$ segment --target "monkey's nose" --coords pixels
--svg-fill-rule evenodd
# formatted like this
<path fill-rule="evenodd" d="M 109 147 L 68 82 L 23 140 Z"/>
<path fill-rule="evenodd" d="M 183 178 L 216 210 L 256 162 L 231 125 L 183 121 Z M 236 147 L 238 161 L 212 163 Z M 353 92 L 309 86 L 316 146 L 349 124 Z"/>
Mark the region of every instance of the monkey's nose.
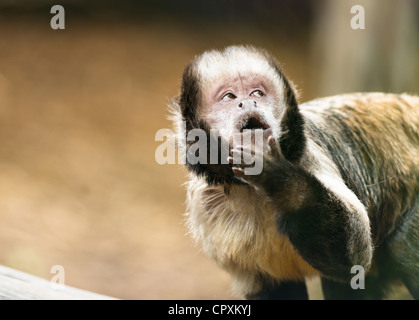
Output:
<path fill-rule="evenodd" d="M 257 105 L 256 101 L 252 100 L 245 100 L 241 101 L 238 105 L 238 108 L 242 109 L 246 109 L 254 107 L 255 109 L 257 106 Z"/>

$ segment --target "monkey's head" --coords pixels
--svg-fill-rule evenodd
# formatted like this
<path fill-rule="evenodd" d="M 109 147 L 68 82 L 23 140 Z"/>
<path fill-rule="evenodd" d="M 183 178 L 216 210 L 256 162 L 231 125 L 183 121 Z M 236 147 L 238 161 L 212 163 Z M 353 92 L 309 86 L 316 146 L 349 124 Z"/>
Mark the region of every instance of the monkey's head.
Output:
<path fill-rule="evenodd" d="M 177 121 L 183 121 L 186 132 L 179 132 L 185 137 L 192 129 L 201 129 L 207 134 L 207 163 L 191 163 L 186 161 L 188 169 L 196 174 L 205 176 L 208 183 L 241 183 L 235 177 L 231 169 L 231 165 L 222 161 L 221 157 L 223 145 L 231 148 L 234 135 L 239 134 L 247 129 L 253 130 L 261 129 L 269 132 L 280 144 L 285 157 L 291 161 L 297 161 L 301 156 L 305 143 L 303 131 L 303 121 L 298 109 L 296 95 L 292 85 L 285 77 L 279 65 L 271 55 L 264 51 L 248 46 L 232 46 L 220 51 L 213 50 L 206 52 L 192 60 L 187 66 L 183 74 L 180 96 L 171 104 Z M 218 155 L 218 163 L 210 163 L 210 151 L 213 146 L 210 142 L 217 142 Z M 187 155 L 188 149 L 197 141 L 189 141 L 185 139 L 181 148 Z"/>

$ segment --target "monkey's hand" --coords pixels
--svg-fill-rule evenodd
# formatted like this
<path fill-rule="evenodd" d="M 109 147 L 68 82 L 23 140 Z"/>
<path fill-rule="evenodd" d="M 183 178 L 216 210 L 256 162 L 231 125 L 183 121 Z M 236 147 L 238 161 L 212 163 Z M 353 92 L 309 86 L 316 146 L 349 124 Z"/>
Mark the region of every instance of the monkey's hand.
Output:
<path fill-rule="evenodd" d="M 248 184 L 258 188 L 263 188 L 266 182 L 274 172 L 282 169 L 286 170 L 288 161 L 286 160 L 281 151 L 278 143 L 272 135 L 269 135 L 266 140 L 265 146 L 263 148 L 259 148 L 252 144 L 251 146 L 237 145 L 232 149 L 228 158 L 229 163 L 232 164 L 232 170 L 237 177 Z"/>

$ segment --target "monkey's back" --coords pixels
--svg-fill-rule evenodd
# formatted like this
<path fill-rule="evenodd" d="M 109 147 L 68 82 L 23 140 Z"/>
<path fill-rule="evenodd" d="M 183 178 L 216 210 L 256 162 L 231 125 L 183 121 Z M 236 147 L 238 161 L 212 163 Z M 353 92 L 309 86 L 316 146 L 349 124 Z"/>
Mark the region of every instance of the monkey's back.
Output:
<path fill-rule="evenodd" d="M 379 243 L 394 230 L 401 216 L 413 206 L 418 196 L 419 185 L 419 97 L 414 96 L 377 93 L 355 93 L 324 98 L 310 101 L 301 105 L 301 111 L 304 116 L 307 135 L 317 144 L 327 151 L 334 162 L 347 186 L 355 193 L 366 207 L 370 216 L 375 244 Z"/>

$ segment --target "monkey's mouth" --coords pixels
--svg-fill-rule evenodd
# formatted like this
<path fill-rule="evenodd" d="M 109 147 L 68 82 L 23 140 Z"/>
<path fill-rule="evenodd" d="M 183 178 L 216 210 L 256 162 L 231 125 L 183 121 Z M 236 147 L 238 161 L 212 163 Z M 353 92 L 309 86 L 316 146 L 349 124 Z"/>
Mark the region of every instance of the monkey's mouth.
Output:
<path fill-rule="evenodd" d="M 270 128 L 270 127 L 264 120 L 264 119 L 258 116 L 252 116 L 244 120 L 242 126 L 241 124 L 240 132 L 242 132 L 245 130 L 253 130 L 260 129 L 265 130 Z"/>

